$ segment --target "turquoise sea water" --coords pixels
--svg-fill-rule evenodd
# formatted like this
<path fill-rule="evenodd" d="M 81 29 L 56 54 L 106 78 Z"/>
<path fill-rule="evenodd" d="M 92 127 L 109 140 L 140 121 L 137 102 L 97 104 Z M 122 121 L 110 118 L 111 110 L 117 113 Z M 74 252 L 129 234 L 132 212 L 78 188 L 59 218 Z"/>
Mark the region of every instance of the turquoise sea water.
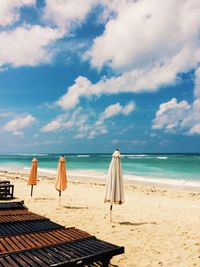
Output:
<path fill-rule="evenodd" d="M 122 154 L 122 164 L 124 179 L 147 181 L 165 182 L 177 184 L 181 183 L 184 184 L 190 184 L 195 186 L 195 183 L 200 185 L 200 154 L 138 154 L 131 153 L 127 154 Z M 104 178 L 108 170 L 109 164 L 111 160 L 111 154 L 66 154 L 65 156 L 67 163 L 67 171 L 72 174 L 80 174 L 97 178 Z M 56 173 L 58 161 L 60 154 L 39 154 L 35 155 L 31 154 L 18 154 L 16 155 L 0 155 L 0 169 L 13 169 L 26 170 L 30 169 L 32 157 L 36 156 L 38 160 L 39 170 L 45 172 Z"/>

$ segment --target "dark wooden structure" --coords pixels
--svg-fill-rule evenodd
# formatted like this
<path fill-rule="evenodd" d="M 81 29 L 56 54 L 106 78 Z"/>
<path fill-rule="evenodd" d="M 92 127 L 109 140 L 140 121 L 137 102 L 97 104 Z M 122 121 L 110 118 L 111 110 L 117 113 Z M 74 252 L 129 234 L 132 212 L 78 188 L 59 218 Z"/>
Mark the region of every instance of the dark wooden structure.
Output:
<path fill-rule="evenodd" d="M 14 185 L 12 185 L 11 186 L 10 181 L 6 181 L 2 180 L 0 182 L 0 199 L 13 199 L 14 191 Z"/>
<path fill-rule="evenodd" d="M 98 239 L 84 231 L 73 227 L 67 228 L 51 221 L 47 218 L 28 211 L 22 202 L 11 202 L 7 203 L 0 203 L 0 266 L 5 267 L 25 267 L 29 266 L 33 267 L 66 266 L 108 266 L 111 258 L 116 255 L 124 253 L 124 247 L 120 247 Z"/>

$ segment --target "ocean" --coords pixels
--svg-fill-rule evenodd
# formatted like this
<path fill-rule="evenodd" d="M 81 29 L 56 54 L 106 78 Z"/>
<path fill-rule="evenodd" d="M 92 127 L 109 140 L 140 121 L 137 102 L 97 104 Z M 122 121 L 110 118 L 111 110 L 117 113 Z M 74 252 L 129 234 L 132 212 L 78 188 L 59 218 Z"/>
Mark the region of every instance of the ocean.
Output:
<path fill-rule="evenodd" d="M 127 154 L 122 154 L 121 160 L 124 179 L 129 180 L 134 180 L 146 182 L 152 182 L 159 183 L 200 187 L 200 154 L 140 154 L 131 153 Z M 111 159 L 111 154 L 64 154 L 67 162 L 67 172 L 72 175 L 83 176 L 97 178 L 105 178 L 108 170 Z M 38 167 L 39 172 L 56 174 L 58 161 L 60 154 L 18 154 L 14 155 L 0 155 L 0 170 L 9 170 L 13 169 L 21 171 L 24 170 L 28 171 L 31 166 L 31 161 L 34 155 L 38 160 Z"/>

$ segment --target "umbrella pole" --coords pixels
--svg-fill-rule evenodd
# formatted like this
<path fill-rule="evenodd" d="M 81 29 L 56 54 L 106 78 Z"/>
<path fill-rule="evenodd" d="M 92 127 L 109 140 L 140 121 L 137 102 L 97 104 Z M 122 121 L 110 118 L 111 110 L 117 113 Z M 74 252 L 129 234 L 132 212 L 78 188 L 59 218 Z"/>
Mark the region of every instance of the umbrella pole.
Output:
<path fill-rule="evenodd" d="M 110 205 L 110 222 L 112 222 L 112 205 Z"/>
<path fill-rule="evenodd" d="M 31 198 L 33 194 L 33 185 L 31 185 Z"/>
<path fill-rule="evenodd" d="M 59 192 L 59 207 L 61 203 L 61 189 Z"/>

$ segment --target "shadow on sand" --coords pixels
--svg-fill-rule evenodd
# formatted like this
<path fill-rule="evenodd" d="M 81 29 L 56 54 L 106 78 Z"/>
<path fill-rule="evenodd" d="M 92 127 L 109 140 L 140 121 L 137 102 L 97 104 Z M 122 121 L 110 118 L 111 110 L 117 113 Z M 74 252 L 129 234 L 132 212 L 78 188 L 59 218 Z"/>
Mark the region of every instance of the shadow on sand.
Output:
<path fill-rule="evenodd" d="M 157 223 L 155 222 L 144 222 L 134 223 L 127 221 L 123 222 L 115 222 L 121 225 L 125 225 L 138 226 L 142 225 L 151 224 L 157 225 Z"/>
<path fill-rule="evenodd" d="M 72 206 L 62 206 L 67 209 L 72 209 L 76 210 L 81 209 L 88 209 L 88 207 Z"/>

